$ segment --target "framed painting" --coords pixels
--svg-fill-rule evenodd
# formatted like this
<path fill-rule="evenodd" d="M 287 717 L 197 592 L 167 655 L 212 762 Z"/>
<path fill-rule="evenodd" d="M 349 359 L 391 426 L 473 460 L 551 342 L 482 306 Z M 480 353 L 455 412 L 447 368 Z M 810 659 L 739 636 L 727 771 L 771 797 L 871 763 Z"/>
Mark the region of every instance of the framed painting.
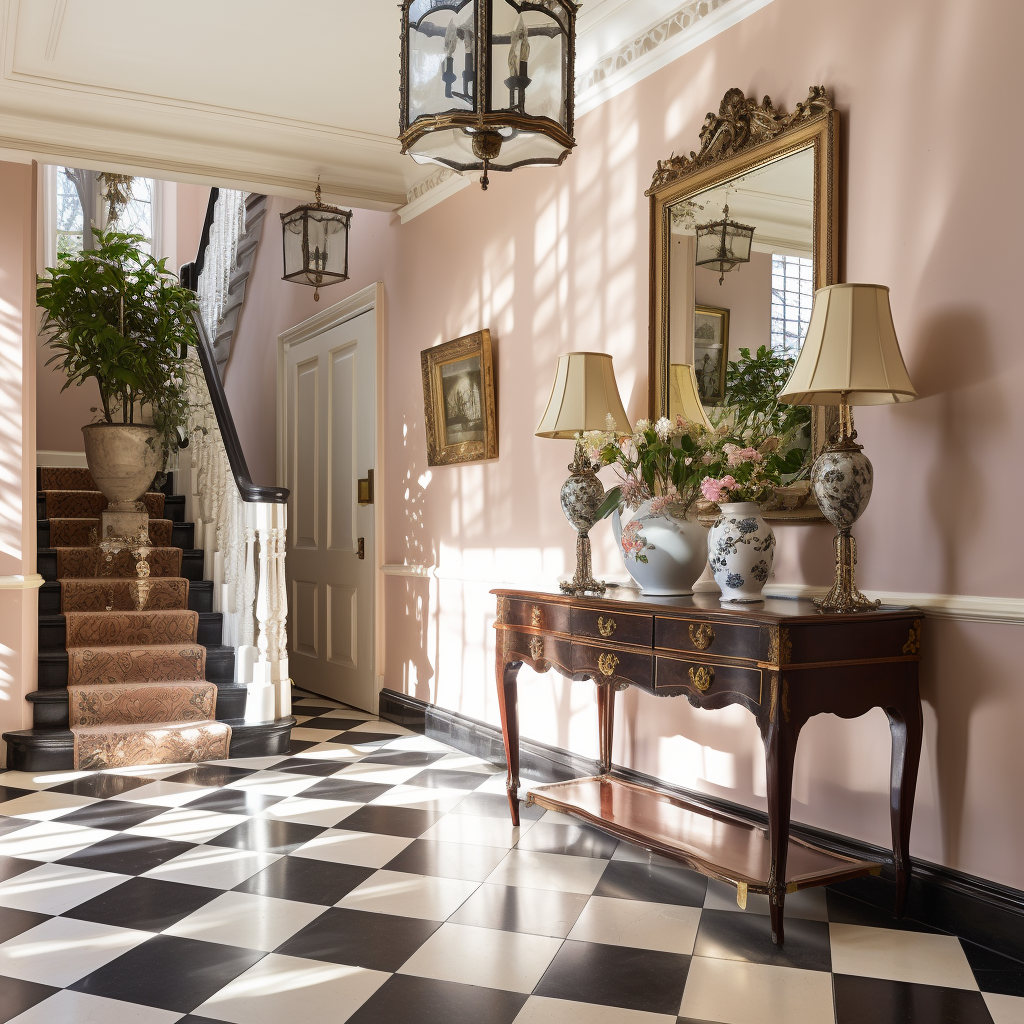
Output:
<path fill-rule="evenodd" d="M 490 332 L 486 329 L 422 351 L 421 359 L 428 465 L 433 466 L 477 461 L 498 458 L 498 445 L 492 350 Z"/>
<path fill-rule="evenodd" d="M 703 405 L 716 405 L 724 402 L 729 349 L 729 309 L 699 305 L 695 306 L 694 323 L 694 368 L 700 397 Z"/>

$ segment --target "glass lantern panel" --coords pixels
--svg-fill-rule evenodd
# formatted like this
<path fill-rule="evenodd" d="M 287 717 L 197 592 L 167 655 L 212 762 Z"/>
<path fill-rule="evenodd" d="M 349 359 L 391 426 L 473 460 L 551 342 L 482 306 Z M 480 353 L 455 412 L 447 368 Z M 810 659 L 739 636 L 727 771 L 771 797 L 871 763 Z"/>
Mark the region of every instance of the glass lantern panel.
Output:
<path fill-rule="evenodd" d="M 697 265 L 706 265 L 720 256 L 722 248 L 722 233 L 720 224 L 716 225 L 709 225 L 707 230 L 698 228 L 695 261 Z"/>
<path fill-rule="evenodd" d="M 750 259 L 753 232 L 750 228 L 729 224 L 726 230 L 726 247 L 732 257 L 737 260 L 746 262 Z"/>
<path fill-rule="evenodd" d="M 475 4 L 469 0 L 417 0 L 409 8 L 408 68 L 408 99 L 407 122 L 410 126 L 418 117 L 452 111 L 473 111 L 476 92 L 475 59 L 476 20 Z"/>
<path fill-rule="evenodd" d="M 492 18 L 490 48 L 491 70 L 491 111 L 513 110 L 533 116 L 548 117 L 566 128 L 566 95 L 568 55 L 568 34 L 566 13 L 557 0 L 537 0 L 518 3 L 513 0 L 492 0 Z"/>

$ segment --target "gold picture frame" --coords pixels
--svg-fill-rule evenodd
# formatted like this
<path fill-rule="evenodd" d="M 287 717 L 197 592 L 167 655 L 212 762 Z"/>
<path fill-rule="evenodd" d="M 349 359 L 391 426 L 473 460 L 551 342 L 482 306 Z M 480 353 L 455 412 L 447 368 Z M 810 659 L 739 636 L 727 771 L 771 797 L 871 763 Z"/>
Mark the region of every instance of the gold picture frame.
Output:
<path fill-rule="evenodd" d="M 428 466 L 438 466 L 498 458 L 498 438 L 491 337 L 486 329 L 422 351 L 421 359 Z"/>
<path fill-rule="evenodd" d="M 729 309 L 696 304 L 694 310 L 694 370 L 698 386 L 698 393 L 703 405 L 718 405 L 725 401 L 726 376 L 729 358 Z"/>

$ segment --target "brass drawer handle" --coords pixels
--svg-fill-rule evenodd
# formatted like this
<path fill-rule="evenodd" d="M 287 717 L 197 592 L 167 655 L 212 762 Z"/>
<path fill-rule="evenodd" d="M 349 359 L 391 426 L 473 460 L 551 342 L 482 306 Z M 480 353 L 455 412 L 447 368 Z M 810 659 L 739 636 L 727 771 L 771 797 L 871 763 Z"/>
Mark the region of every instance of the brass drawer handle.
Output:
<path fill-rule="evenodd" d="M 544 642 L 542 638 L 534 636 L 530 639 L 528 646 L 531 657 L 535 661 L 541 660 L 544 650 Z"/>
<path fill-rule="evenodd" d="M 696 668 L 691 666 L 688 671 L 689 678 L 692 685 L 698 690 L 702 692 L 707 691 L 712 684 L 714 680 L 715 673 L 713 668 L 702 666 Z"/>
<path fill-rule="evenodd" d="M 533 606 L 531 613 L 531 626 L 538 629 L 541 625 L 541 621 L 542 615 L 541 608 L 537 606 Z"/>
<path fill-rule="evenodd" d="M 600 635 L 605 638 L 611 637 L 616 627 L 616 623 L 614 619 L 610 618 L 606 620 L 601 616 L 598 617 L 598 630 Z"/>
<path fill-rule="evenodd" d="M 598 656 L 598 666 L 600 673 L 606 677 L 611 677 L 615 674 L 619 661 L 618 657 L 613 653 L 607 652 Z"/>
<path fill-rule="evenodd" d="M 706 623 L 701 623 L 698 627 L 691 623 L 688 627 L 688 633 L 691 643 L 699 650 L 704 650 L 709 647 L 715 638 L 715 631 Z"/>

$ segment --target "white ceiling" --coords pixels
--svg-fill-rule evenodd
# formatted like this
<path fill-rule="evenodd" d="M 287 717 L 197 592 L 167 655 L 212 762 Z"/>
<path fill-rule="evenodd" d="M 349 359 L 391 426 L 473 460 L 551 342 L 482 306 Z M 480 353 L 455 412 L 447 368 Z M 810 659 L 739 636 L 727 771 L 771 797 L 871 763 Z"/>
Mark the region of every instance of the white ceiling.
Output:
<path fill-rule="evenodd" d="M 397 142 L 400 11 L 396 0 L 177 0 L 176 4 L 124 0 L 3 0 L 0 46 L 0 157 L 72 162 L 76 165 L 117 171 L 158 173 L 165 178 L 233 186 L 284 195 L 307 196 L 320 174 L 326 198 L 365 208 L 393 210 L 406 204 L 408 193 L 431 175 L 431 169 L 402 156 Z M 695 5 L 677 0 L 587 0 L 579 20 L 577 74 L 678 11 Z M 709 0 L 705 5 L 714 16 L 728 5 L 729 20 L 717 19 L 723 28 L 767 0 Z"/>

